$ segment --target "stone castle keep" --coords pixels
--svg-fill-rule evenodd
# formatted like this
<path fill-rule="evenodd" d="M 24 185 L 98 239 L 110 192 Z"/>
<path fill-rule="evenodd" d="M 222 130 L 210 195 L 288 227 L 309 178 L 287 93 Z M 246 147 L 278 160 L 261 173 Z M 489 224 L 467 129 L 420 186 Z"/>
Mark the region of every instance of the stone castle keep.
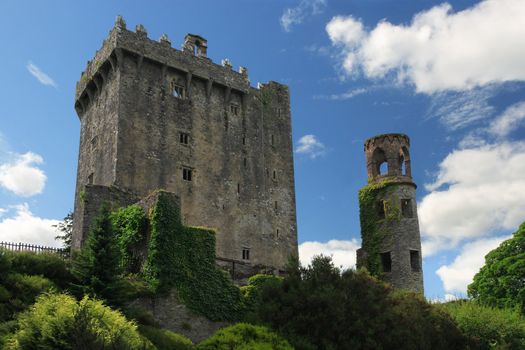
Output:
<path fill-rule="evenodd" d="M 216 230 L 217 257 L 282 269 L 291 253 L 297 253 L 297 237 L 289 88 L 274 81 L 251 88 L 246 67 L 234 72 L 230 62 L 224 59 L 220 66 L 207 57 L 207 40 L 197 35 L 187 34 L 181 50 L 173 48 L 166 34 L 157 42 L 148 38 L 145 28 L 139 24 L 135 32 L 127 30 L 125 22 L 119 17 L 109 35 L 81 76 L 76 88 L 75 107 L 80 120 L 81 128 L 73 230 L 73 248 L 80 248 L 86 238 L 89 227 L 101 204 L 108 201 L 114 208 L 134 204 L 158 188 L 171 192 L 180 198 L 182 218 L 184 225 L 212 227 Z"/>
<path fill-rule="evenodd" d="M 408 136 L 401 134 L 387 134 L 373 137 L 365 141 L 364 148 L 365 153 L 369 185 L 360 190 L 360 211 L 362 243 L 362 248 L 357 251 L 357 268 L 365 267 L 374 275 L 390 283 L 395 287 L 407 289 L 423 293 L 423 279 L 420 236 L 417 212 L 416 197 L 416 184 L 412 181 L 409 150 L 410 144 Z"/>

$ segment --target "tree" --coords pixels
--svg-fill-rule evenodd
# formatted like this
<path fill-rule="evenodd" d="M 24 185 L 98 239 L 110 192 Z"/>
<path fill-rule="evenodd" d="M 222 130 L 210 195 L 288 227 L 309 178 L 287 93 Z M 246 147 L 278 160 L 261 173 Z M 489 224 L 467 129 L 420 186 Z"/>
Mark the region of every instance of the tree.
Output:
<path fill-rule="evenodd" d="M 76 280 L 71 289 L 80 297 L 85 294 L 106 300 L 109 304 L 117 305 L 121 302 L 122 296 L 122 286 L 120 253 L 116 237 L 114 233 L 108 205 L 104 204 L 101 208 L 99 214 L 95 219 L 93 224 L 89 232 L 87 240 L 79 255 L 73 260 L 72 273 Z"/>
<path fill-rule="evenodd" d="M 495 307 L 518 307 L 524 315 L 525 313 L 525 221 L 514 234 L 512 238 L 501 243 L 499 247 L 488 253 L 485 257 L 485 264 L 474 277 L 473 283 L 468 286 L 468 295 L 483 304 Z"/>
<path fill-rule="evenodd" d="M 71 248 L 72 239 L 73 219 L 73 212 L 69 212 L 63 220 L 57 224 L 52 226 L 60 233 L 55 238 L 56 240 L 60 240 L 63 242 L 65 251 L 69 252 Z"/>

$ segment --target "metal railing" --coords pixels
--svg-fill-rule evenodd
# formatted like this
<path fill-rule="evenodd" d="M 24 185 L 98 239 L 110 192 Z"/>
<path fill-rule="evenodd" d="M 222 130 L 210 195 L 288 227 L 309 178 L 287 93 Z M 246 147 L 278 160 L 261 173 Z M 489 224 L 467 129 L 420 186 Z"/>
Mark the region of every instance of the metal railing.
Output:
<path fill-rule="evenodd" d="M 67 249 L 51 247 L 22 243 L 4 242 L 0 242 L 0 250 L 5 250 L 9 252 L 30 252 L 38 254 L 46 253 L 51 254 L 56 254 L 65 258 L 69 256 L 69 252 Z"/>

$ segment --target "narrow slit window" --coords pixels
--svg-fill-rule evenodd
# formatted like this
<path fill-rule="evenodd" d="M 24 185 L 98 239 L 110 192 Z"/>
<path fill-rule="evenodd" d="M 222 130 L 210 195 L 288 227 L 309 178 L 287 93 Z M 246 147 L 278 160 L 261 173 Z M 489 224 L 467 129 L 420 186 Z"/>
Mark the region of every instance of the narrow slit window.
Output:
<path fill-rule="evenodd" d="M 278 208 L 278 202 L 276 201 L 275 200 L 274 205 L 275 210 L 279 209 Z"/>
<path fill-rule="evenodd" d="M 185 89 L 183 86 L 173 83 L 172 86 L 172 96 L 182 99 L 185 98 Z"/>
<path fill-rule="evenodd" d="M 279 233 L 280 233 L 278 228 L 277 230 L 276 228 L 276 238 L 279 238 Z"/>
<path fill-rule="evenodd" d="M 184 167 L 182 170 L 183 170 L 183 180 L 188 181 L 192 181 L 193 175 L 193 170 L 189 168 Z"/>
<path fill-rule="evenodd" d="M 277 171 L 273 170 L 273 179 L 276 180 L 276 172 Z"/>
<path fill-rule="evenodd" d="M 411 270 L 414 272 L 418 272 L 421 270 L 420 265 L 419 251 L 415 250 L 410 250 L 410 256 Z"/>
<path fill-rule="evenodd" d="M 240 183 L 237 183 L 237 192 L 239 195 L 240 191 Z"/>
<path fill-rule="evenodd" d="M 274 136 L 272 133 L 271 138 L 271 144 L 273 147 L 274 143 Z"/>
<path fill-rule="evenodd" d="M 277 111 L 278 116 L 280 119 L 281 115 L 281 108 L 278 108 Z"/>
<path fill-rule="evenodd" d="M 245 260 L 250 260 L 250 249 L 248 248 L 243 248 L 242 253 L 242 259 Z"/>
<path fill-rule="evenodd" d="M 385 253 L 380 253 L 381 263 L 383 273 L 384 272 L 391 272 L 392 263 L 391 258 L 391 253 L 389 252 L 383 252 Z"/>
<path fill-rule="evenodd" d="M 247 166 L 247 158 L 244 158 L 243 160 L 243 164 L 246 169 Z"/>
<path fill-rule="evenodd" d="M 411 199 L 402 199 L 401 202 L 401 206 L 402 216 L 405 218 L 412 218 L 413 216 L 412 206 Z"/>
<path fill-rule="evenodd" d="M 182 133 L 182 131 L 179 135 L 179 140 L 181 144 L 185 144 L 185 145 L 189 144 L 189 134 L 187 133 Z"/>
<path fill-rule="evenodd" d="M 242 140 L 242 144 L 245 145 L 246 145 L 246 137 L 243 137 Z"/>
<path fill-rule="evenodd" d="M 385 207 L 384 202 L 385 201 L 381 200 L 376 203 L 376 208 L 377 214 L 380 219 L 384 219 L 385 217 Z"/>

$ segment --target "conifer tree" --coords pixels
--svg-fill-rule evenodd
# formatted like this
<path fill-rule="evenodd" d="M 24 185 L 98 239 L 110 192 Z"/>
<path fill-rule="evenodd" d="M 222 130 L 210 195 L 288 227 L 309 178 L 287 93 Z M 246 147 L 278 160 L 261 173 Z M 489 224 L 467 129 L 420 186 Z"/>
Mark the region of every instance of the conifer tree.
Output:
<path fill-rule="evenodd" d="M 86 241 L 78 256 L 73 261 L 72 272 L 77 282 L 72 286 L 72 290 L 80 297 L 84 295 L 105 299 L 110 305 L 118 305 L 122 297 L 121 289 L 122 285 L 120 257 L 120 253 L 110 217 L 110 212 L 108 204 L 103 204 L 98 215 L 93 222 Z"/>

